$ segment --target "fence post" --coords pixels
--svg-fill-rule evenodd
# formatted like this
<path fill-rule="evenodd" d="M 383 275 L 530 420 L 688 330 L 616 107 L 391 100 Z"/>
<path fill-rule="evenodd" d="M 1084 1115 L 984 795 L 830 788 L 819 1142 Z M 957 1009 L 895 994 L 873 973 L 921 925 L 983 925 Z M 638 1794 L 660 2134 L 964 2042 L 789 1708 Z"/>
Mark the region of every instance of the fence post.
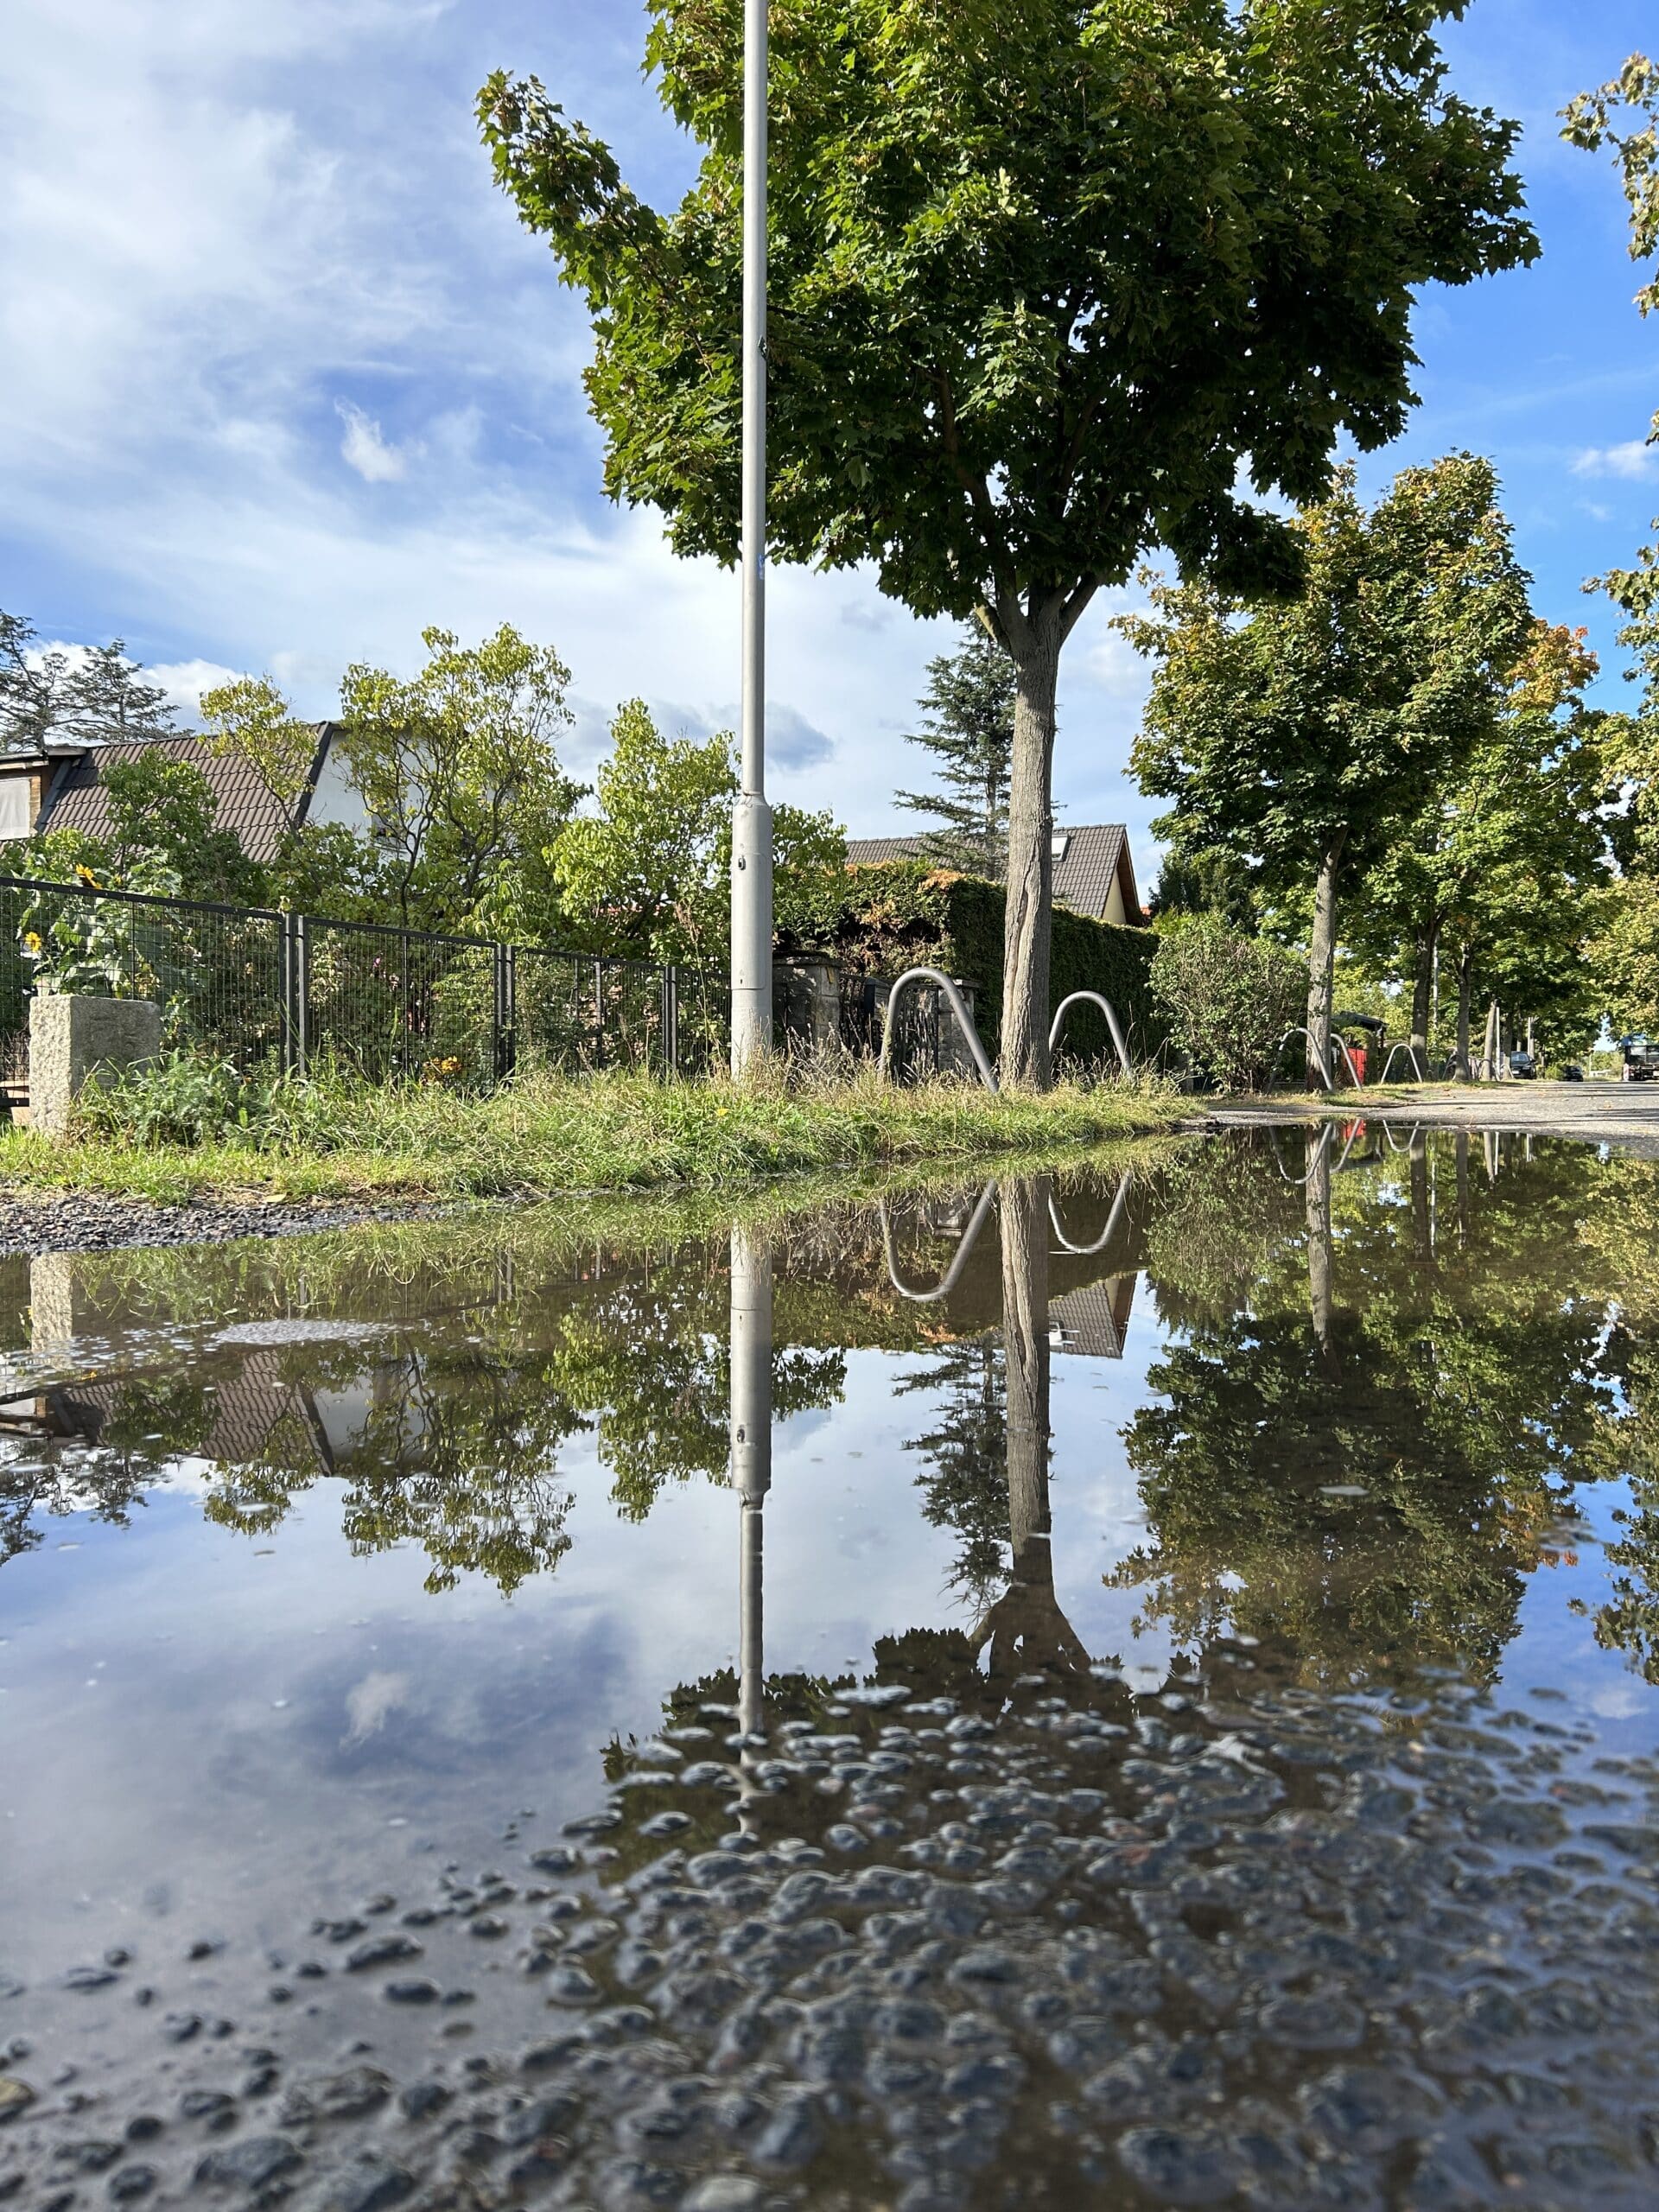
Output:
<path fill-rule="evenodd" d="M 601 1069 L 605 1065 L 604 1015 L 604 960 L 597 957 L 594 962 L 595 1022 L 594 1046 L 594 1066 Z"/>
<path fill-rule="evenodd" d="M 294 975 L 295 999 L 296 1073 L 302 1077 L 307 1074 L 308 1062 L 308 935 L 306 916 L 297 913 L 292 917 L 295 948 Z"/>
<path fill-rule="evenodd" d="M 494 985 L 495 1068 L 497 1081 L 504 1081 L 513 1073 L 516 1063 L 516 948 L 499 942 L 493 947 Z"/>
<path fill-rule="evenodd" d="M 664 1076 L 671 1077 L 678 1073 L 677 1007 L 677 968 L 672 963 L 664 965 L 661 984 L 661 1033 Z"/>

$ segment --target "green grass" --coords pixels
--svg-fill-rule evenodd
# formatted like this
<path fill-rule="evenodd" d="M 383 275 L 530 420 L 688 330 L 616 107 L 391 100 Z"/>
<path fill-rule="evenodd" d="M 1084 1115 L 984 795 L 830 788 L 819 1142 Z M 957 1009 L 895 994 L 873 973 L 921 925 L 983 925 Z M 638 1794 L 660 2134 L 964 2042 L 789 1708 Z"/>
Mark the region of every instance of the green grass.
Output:
<path fill-rule="evenodd" d="M 333 1082 L 283 1086 L 253 1129 L 193 1146 L 143 1143 L 120 1133 L 121 1103 L 102 1105 L 72 1141 L 55 1145 L 22 1130 L 0 1134 L 0 1184 L 40 1190 L 75 1189 L 174 1203 L 194 1198 L 247 1196 L 423 1203 L 511 1198 L 532 1201 L 575 1193 L 722 1188 L 781 1177 L 1070 1154 L 1178 1127 L 1192 1110 L 1173 1090 L 1117 1086 L 997 1096 L 957 1083 L 895 1090 L 869 1075 L 791 1085 L 774 1075 L 743 1090 L 722 1081 L 666 1084 L 620 1073 L 576 1078 L 535 1077 L 481 1098 L 423 1086 L 374 1087 Z"/>

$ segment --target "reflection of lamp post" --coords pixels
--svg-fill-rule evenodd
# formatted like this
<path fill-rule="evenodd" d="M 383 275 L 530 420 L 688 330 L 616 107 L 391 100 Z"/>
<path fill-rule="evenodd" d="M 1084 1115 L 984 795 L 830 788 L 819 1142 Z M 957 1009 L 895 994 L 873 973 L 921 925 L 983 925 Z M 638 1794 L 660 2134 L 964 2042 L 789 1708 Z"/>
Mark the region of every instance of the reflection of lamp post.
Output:
<path fill-rule="evenodd" d="M 732 1477 L 741 1509 L 741 1566 L 740 1726 L 746 1735 L 760 1730 L 764 1690 L 763 1610 L 764 1505 L 772 1477 L 772 1268 L 769 1245 L 749 1231 L 734 1228 L 731 1238 L 730 1310 L 730 1421 Z"/>
<path fill-rule="evenodd" d="M 766 480 L 767 169 L 768 0 L 746 0 L 743 200 L 742 457 L 741 461 L 742 666 L 741 788 L 734 804 L 731 883 L 731 1061 L 737 1076 L 767 1052 L 772 1044 L 772 819 L 765 795 L 765 575 Z"/>

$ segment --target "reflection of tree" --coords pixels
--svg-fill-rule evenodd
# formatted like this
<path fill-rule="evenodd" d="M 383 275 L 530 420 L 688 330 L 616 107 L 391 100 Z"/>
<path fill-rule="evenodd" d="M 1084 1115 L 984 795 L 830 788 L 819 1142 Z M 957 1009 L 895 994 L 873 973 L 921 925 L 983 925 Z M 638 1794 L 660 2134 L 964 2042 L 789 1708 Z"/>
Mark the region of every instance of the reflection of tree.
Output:
<path fill-rule="evenodd" d="M 917 1478 L 925 1517 L 931 1526 L 955 1530 L 962 1545 L 950 1582 L 980 1609 L 1005 1579 L 1008 1531 L 1007 1476 L 1007 1409 L 1001 1344 L 991 1338 L 982 1338 L 940 1346 L 926 1357 L 926 1363 L 896 1383 L 900 1395 L 925 1391 L 938 1399 L 931 1428 L 905 1446 L 926 1459 L 926 1471 Z"/>
<path fill-rule="evenodd" d="M 1572 1234 L 1584 1192 L 1584 1162 L 1564 1154 L 1523 1164 L 1448 1211 L 1448 1234 L 1438 1236 L 1427 1151 L 1402 1156 L 1398 1204 L 1378 1204 L 1376 1189 L 1343 1188 L 1327 1147 L 1312 1152 L 1302 1196 L 1303 1237 L 1262 1249 L 1247 1306 L 1217 1313 L 1185 1291 L 1188 1327 L 1147 1378 L 1166 1402 L 1146 1405 L 1124 1433 L 1154 1539 L 1110 1578 L 1119 1585 L 1152 1584 L 1147 1610 L 1195 1640 L 1220 1633 L 1227 1624 L 1284 1639 L 1319 1674 L 1453 1660 L 1489 1678 L 1515 1626 L 1523 1574 L 1536 1566 L 1564 1510 L 1567 1485 L 1611 1408 L 1603 1350 L 1606 1304 L 1563 1294 L 1585 1271 Z"/>
<path fill-rule="evenodd" d="M 644 1520 L 665 1484 L 723 1474 L 728 1459 L 729 1356 L 725 1333 L 725 1282 L 700 1265 L 658 1273 L 649 1285 L 635 1280 L 607 1285 L 565 1317 L 547 1369 L 550 1383 L 595 1432 L 601 1460 L 613 1475 L 613 1497 L 626 1519 Z M 842 1351 L 780 1347 L 772 1356 L 773 1416 L 779 1420 L 836 1403 L 845 1388 L 845 1358 Z"/>
<path fill-rule="evenodd" d="M 1007 1421 L 1007 1469 L 1012 1563 L 1009 1587 L 982 1616 L 975 1633 L 976 1648 L 987 1651 L 991 1681 L 1002 1684 L 1027 1670 L 1087 1671 L 1088 1656 L 1059 1607 L 1054 1587 L 1049 1493 L 1051 1351 L 1048 1316 L 1048 1178 L 1039 1177 L 1003 1183 L 1001 1195 L 1003 1336 Z"/>

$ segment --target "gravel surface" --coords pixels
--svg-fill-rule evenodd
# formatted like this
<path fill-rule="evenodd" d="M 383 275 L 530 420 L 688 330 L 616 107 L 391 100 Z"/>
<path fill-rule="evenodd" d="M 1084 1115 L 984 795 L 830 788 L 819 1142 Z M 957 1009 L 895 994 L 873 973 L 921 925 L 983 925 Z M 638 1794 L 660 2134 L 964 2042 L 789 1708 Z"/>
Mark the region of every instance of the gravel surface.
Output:
<path fill-rule="evenodd" d="M 613 1750 L 611 1802 L 538 1850 L 507 1820 L 496 1863 L 476 1872 L 431 1846 L 353 1910 L 226 1946 L 156 1920 L 123 1933 L 87 1915 L 84 1954 L 37 1988 L 0 1980 L 0 2202 L 68 2212 L 113 2202 L 318 2212 L 494 2212 L 531 2204 L 576 2212 L 1015 2212 L 1039 2207 L 1231 2207 L 1231 2212 L 1651 2212 L 1659 2169 L 1654 1959 L 1659 1955 L 1659 1838 L 1652 1763 L 1594 1757 L 1594 1734 L 1465 1694 L 1330 1700 L 1238 1651 L 1212 1650 L 1192 1692 L 1136 1697 L 1108 1675 L 1021 1678 L 1003 1710 L 960 1639 L 957 1695 L 919 1696 L 914 1675 L 824 1697 L 795 1677 L 766 1738 L 737 1733 L 735 1709 L 683 1689 L 661 1736 Z"/>
<path fill-rule="evenodd" d="M 44 1194 L 0 1192 L 0 1256 L 179 1245 L 301 1234 L 361 1224 L 411 1218 L 429 1209 L 398 1205 L 372 1205 L 336 1201 L 296 1203 L 253 1200 L 238 1203 L 204 1202 L 170 1205 L 79 1192 Z"/>

